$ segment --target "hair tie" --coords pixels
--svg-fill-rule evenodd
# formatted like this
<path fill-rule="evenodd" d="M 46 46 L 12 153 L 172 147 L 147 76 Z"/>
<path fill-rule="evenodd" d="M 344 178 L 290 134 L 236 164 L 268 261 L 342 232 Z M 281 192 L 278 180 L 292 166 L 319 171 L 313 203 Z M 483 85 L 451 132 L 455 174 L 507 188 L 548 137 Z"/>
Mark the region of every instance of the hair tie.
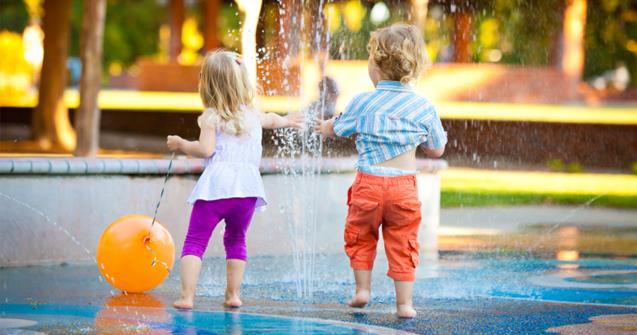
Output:
<path fill-rule="evenodd" d="M 242 65 L 242 61 L 240 57 L 241 56 L 236 56 L 238 57 L 234 57 L 236 58 L 234 59 L 237 65 Z"/>

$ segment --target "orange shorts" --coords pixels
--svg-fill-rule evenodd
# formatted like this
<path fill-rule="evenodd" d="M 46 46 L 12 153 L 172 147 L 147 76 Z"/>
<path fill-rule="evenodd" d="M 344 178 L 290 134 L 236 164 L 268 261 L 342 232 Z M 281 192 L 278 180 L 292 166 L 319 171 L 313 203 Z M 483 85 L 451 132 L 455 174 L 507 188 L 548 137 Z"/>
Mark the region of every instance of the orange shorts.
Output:
<path fill-rule="evenodd" d="M 389 264 L 388 276 L 395 280 L 404 281 L 415 281 L 415 269 L 419 261 L 419 245 L 417 235 L 421 220 L 421 204 L 418 198 L 417 184 L 415 175 L 391 177 L 376 176 L 359 172 L 348 192 L 348 204 L 349 208 L 345 228 L 345 252 L 349 256 L 352 269 L 371 270 L 375 258 L 380 226 L 382 231 L 385 249 Z"/>

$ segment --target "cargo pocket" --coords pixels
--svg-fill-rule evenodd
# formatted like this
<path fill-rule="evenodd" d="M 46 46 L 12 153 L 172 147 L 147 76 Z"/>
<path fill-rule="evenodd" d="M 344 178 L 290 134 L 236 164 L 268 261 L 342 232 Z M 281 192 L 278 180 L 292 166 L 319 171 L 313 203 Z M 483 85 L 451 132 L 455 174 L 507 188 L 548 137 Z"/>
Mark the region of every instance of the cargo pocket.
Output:
<path fill-rule="evenodd" d="M 344 248 L 347 256 L 351 258 L 354 257 L 358 248 L 358 239 L 359 231 L 355 228 L 348 225 L 345 229 L 344 239 L 345 243 Z"/>
<path fill-rule="evenodd" d="M 379 204 L 376 202 L 354 198 L 351 200 L 349 208 L 348 213 L 347 223 L 350 224 L 362 226 L 366 226 L 372 223 L 376 220 L 376 209 L 378 208 Z"/>
<path fill-rule="evenodd" d="M 413 264 L 414 268 L 415 266 L 416 268 L 419 263 L 419 242 L 416 240 L 409 240 L 409 249 L 411 260 Z"/>
<path fill-rule="evenodd" d="M 407 200 L 394 204 L 395 208 L 406 212 L 415 212 L 420 211 L 421 206 L 421 202 L 418 200 L 413 200 L 409 199 L 411 200 Z"/>
<path fill-rule="evenodd" d="M 363 214 L 368 213 L 375 210 L 379 205 L 377 202 L 370 201 L 366 200 L 356 199 L 352 199 L 350 202 L 350 210 L 355 214 Z"/>
<path fill-rule="evenodd" d="M 403 223 L 406 224 L 411 223 L 415 221 L 420 221 L 421 217 L 421 202 L 416 199 L 409 199 L 393 204 L 392 208 L 393 210 L 391 214 L 390 220 L 395 222 L 399 224 Z"/>

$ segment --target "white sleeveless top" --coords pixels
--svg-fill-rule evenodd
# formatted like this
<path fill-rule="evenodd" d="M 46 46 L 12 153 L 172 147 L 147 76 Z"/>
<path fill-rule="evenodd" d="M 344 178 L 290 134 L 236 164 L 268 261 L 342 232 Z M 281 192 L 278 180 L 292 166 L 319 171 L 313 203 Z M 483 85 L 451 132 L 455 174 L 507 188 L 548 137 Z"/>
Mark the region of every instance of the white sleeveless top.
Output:
<path fill-rule="evenodd" d="M 231 198 L 257 197 L 256 208 L 263 207 L 267 204 L 262 180 L 259 169 L 262 152 L 262 131 L 258 111 L 249 109 L 245 113 L 246 132 L 240 136 L 228 135 L 218 128 L 216 134 L 216 146 L 213 155 L 205 159 L 205 168 L 187 201 L 193 205 L 197 200 L 215 200 Z"/>

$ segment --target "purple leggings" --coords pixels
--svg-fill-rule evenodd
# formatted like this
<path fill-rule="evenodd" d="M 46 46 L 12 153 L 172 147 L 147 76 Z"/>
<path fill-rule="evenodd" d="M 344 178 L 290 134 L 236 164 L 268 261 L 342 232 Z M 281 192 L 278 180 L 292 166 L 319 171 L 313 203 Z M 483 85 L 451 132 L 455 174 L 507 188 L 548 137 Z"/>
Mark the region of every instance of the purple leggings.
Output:
<path fill-rule="evenodd" d="M 194 205 L 192 211 L 188 230 L 181 256 L 192 255 L 202 258 L 208 244 L 211 234 L 219 222 L 224 218 L 225 221 L 224 245 L 226 253 L 226 259 L 232 259 L 247 260 L 246 243 L 246 233 L 255 209 L 257 198 L 252 197 L 248 198 L 232 198 L 208 201 L 202 200 L 197 200 Z"/>

